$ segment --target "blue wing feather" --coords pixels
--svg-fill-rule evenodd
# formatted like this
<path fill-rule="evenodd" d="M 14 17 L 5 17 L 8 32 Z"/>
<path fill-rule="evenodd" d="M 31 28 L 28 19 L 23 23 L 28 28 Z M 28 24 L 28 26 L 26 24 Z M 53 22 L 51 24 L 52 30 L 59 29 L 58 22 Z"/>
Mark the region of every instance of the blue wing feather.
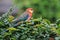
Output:
<path fill-rule="evenodd" d="M 23 14 L 17 18 L 15 19 L 14 23 L 18 23 L 18 22 L 27 20 L 29 18 L 29 14 L 27 13 L 25 13 Z"/>

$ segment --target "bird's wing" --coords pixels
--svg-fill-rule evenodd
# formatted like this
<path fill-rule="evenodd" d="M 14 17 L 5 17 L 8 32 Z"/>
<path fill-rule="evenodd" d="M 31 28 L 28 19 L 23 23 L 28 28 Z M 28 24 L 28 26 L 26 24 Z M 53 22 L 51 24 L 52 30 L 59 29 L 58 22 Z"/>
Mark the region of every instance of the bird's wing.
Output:
<path fill-rule="evenodd" d="M 19 18 L 14 19 L 14 23 L 15 21 L 16 23 L 20 21 L 24 21 L 28 19 L 29 15 L 27 12 L 24 12 L 23 14 L 18 17 Z"/>

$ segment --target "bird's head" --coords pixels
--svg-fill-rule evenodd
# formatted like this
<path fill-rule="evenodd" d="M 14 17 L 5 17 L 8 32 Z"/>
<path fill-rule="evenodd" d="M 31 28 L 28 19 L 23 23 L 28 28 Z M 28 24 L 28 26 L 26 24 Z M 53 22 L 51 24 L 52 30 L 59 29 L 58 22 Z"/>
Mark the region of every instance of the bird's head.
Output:
<path fill-rule="evenodd" d="M 32 8 L 28 8 L 25 10 L 31 13 L 33 13 L 33 9 Z"/>

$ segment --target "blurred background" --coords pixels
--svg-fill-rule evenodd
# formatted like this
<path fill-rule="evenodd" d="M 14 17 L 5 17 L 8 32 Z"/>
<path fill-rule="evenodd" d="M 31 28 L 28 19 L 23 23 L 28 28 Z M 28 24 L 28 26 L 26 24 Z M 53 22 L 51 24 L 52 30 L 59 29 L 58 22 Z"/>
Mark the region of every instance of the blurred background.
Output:
<path fill-rule="evenodd" d="M 26 10 L 25 9 L 30 7 L 34 9 L 33 19 L 34 18 L 40 18 L 38 17 L 43 16 L 43 18 L 46 18 L 52 21 L 53 22 L 57 19 L 59 19 L 60 17 L 60 0 L 0 0 L 0 15 L 8 11 L 8 10 L 12 5 L 16 5 L 16 7 L 13 12 L 14 13 L 22 13 Z M 18 9 L 19 11 L 20 12 L 17 11 Z"/>

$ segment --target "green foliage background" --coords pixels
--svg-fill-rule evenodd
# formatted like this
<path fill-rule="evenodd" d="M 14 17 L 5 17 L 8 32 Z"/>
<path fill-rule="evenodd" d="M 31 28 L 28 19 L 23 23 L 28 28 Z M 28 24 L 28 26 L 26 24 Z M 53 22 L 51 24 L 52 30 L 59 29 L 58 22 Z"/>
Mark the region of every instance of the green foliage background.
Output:
<path fill-rule="evenodd" d="M 60 1 L 58 0 L 14 0 L 14 4 L 18 5 L 18 9 L 19 7 L 22 11 L 23 10 L 27 8 L 32 7 L 34 10 L 34 15 L 33 13 L 34 16 L 32 17 L 36 18 L 40 17 L 41 14 L 44 18 L 50 19 L 53 20 L 51 19 L 56 19 L 60 18 Z"/>
<path fill-rule="evenodd" d="M 34 9 L 33 18 L 29 21 L 31 22 L 25 22 L 27 21 L 20 22 L 19 26 L 15 27 L 11 25 L 13 24 L 12 21 L 15 17 L 11 16 L 12 10 L 13 12 L 13 7 L 9 8 L 11 9 L 7 11 L 9 12 L 6 12 L 6 14 L 3 14 L 0 18 L 0 40 L 49 40 L 51 37 L 55 39 L 56 40 L 60 40 L 60 18 L 59 20 L 60 16 L 60 7 L 59 3 L 60 5 L 60 0 L 13 0 L 14 5 L 12 6 L 16 5 L 19 10 L 20 10 L 19 13 L 21 13 L 25 11 L 27 7 L 28 9 L 30 7 Z M 54 23 L 51 22 L 52 20 L 53 22 Z M 36 19 L 35 20 L 35 18 L 36 18 Z M 47 19 L 46 20 L 46 18 L 47 18 Z M 57 19 L 57 20 L 56 21 L 56 19 Z M 54 20 L 55 20 L 55 21 L 54 22 Z M 15 24 L 14 23 L 14 25 L 15 25 Z"/>

